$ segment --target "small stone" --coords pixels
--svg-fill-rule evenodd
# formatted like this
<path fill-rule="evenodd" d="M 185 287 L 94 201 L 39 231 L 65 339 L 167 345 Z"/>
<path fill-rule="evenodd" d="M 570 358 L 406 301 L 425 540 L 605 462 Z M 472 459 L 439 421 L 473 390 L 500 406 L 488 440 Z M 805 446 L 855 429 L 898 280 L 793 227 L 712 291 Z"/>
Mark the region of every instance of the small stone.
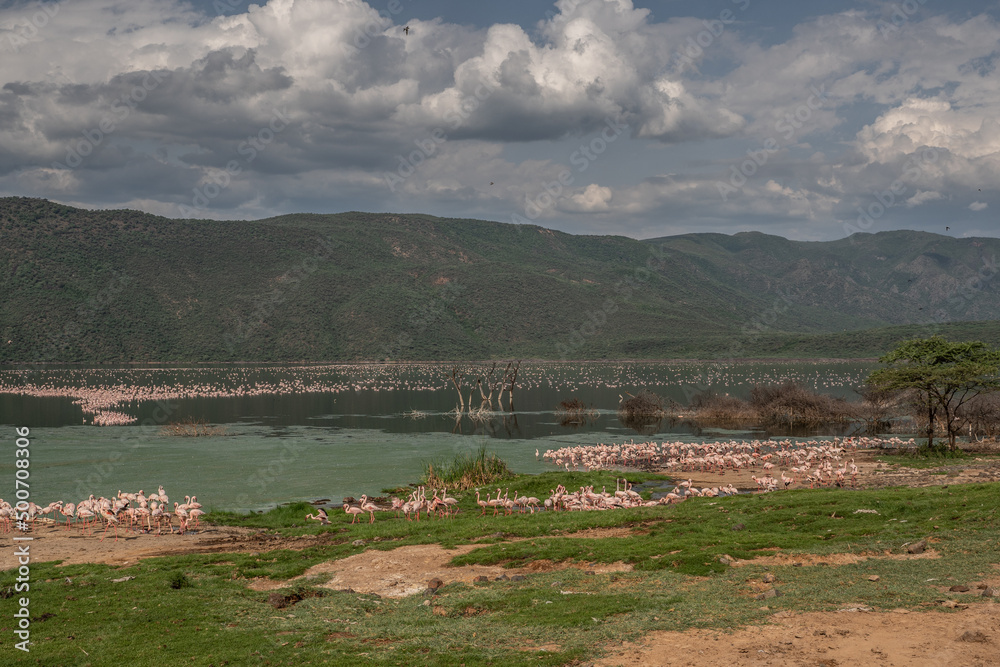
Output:
<path fill-rule="evenodd" d="M 907 546 L 907 552 L 911 554 L 919 554 L 923 553 L 926 549 L 927 545 L 927 540 L 923 539 Z"/>
<path fill-rule="evenodd" d="M 755 596 L 755 600 L 765 600 L 773 598 L 779 596 L 780 594 L 777 590 L 772 588 L 765 591 Z"/>
<path fill-rule="evenodd" d="M 507 575 L 503 574 L 495 578 L 495 581 L 509 581 L 509 577 Z"/>
<path fill-rule="evenodd" d="M 734 558 L 727 554 L 718 557 L 718 562 L 725 565 L 731 565 L 736 562 Z"/>
<path fill-rule="evenodd" d="M 430 589 L 437 589 L 443 586 L 444 582 L 439 578 L 433 578 L 428 581 L 427 586 Z"/>
<path fill-rule="evenodd" d="M 551 587 L 558 587 L 562 585 L 562 582 L 560 581 L 555 581 L 550 584 Z"/>
<path fill-rule="evenodd" d="M 524 575 L 514 575 L 510 577 L 511 582 L 512 581 L 523 581 L 527 579 Z"/>
<path fill-rule="evenodd" d="M 474 583 L 487 583 L 488 581 L 488 577 L 481 575 L 474 577 L 473 582 Z"/>
<path fill-rule="evenodd" d="M 985 597 L 1000 597 L 1000 590 L 992 587 L 988 587 L 982 590 L 981 596 Z"/>
<path fill-rule="evenodd" d="M 745 529 L 745 525 L 742 523 L 738 523 L 732 526 L 731 527 L 731 531 L 735 531 L 736 532 L 741 531 Z"/>
<path fill-rule="evenodd" d="M 955 585 L 949 588 L 949 592 L 967 592 L 971 589 L 965 585 Z"/>
<path fill-rule="evenodd" d="M 980 643 L 985 643 L 989 641 L 987 635 L 980 631 L 967 631 L 958 638 L 958 641 Z"/>
<path fill-rule="evenodd" d="M 773 583 L 777 580 L 773 573 L 765 573 L 762 577 L 763 583 Z"/>
<path fill-rule="evenodd" d="M 429 599 L 427 599 L 422 602 L 422 606 L 431 606 L 431 600 Z"/>
<path fill-rule="evenodd" d="M 880 579 L 879 575 L 869 575 L 868 580 L 872 582 L 876 582 L 880 580 Z"/>
<path fill-rule="evenodd" d="M 352 546 L 358 547 L 362 547 L 366 544 L 365 540 L 361 539 L 357 539 L 352 542 Z"/>
<path fill-rule="evenodd" d="M 117 579 L 111 579 L 112 583 L 118 583 L 125 582 L 136 578 L 133 576 L 127 576 Z"/>
<path fill-rule="evenodd" d="M 791 564 L 794 567 L 803 567 L 803 563 L 801 562 L 796 562 Z"/>

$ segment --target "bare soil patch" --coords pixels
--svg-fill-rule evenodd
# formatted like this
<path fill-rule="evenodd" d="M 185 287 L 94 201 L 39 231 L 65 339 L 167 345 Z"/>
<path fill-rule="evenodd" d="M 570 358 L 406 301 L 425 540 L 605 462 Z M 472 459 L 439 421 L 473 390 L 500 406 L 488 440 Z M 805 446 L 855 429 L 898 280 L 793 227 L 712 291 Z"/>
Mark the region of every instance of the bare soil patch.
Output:
<path fill-rule="evenodd" d="M 624 644 L 610 656 L 594 663 L 602 667 L 623 666 L 666 667 L 696 665 L 770 666 L 816 665 L 828 667 L 855 665 L 905 665 L 909 667 L 996 665 L 1000 639 L 1000 604 L 985 603 L 954 611 L 911 612 L 904 610 L 882 613 L 852 611 L 792 614 L 784 611 L 772 616 L 773 625 L 753 626 L 730 633 L 715 630 L 665 631 L 651 633 L 643 644 Z"/>
<path fill-rule="evenodd" d="M 184 535 L 164 533 L 160 535 L 128 533 L 121 529 L 116 543 L 113 531 L 101 542 L 102 528 L 97 528 L 95 534 L 82 535 L 78 529 L 66 530 L 63 526 L 41 521 L 35 524 L 30 534 L 34 539 L 31 543 L 32 560 L 39 562 L 61 560 L 63 565 L 90 563 L 126 565 L 144 558 L 200 553 L 242 553 L 283 549 L 300 549 L 332 540 L 329 535 L 288 538 L 265 534 L 260 531 L 237 527 L 204 525 L 198 531 L 188 531 Z M 18 566 L 14 555 L 15 543 L 11 541 L 0 546 L 0 571 Z"/>

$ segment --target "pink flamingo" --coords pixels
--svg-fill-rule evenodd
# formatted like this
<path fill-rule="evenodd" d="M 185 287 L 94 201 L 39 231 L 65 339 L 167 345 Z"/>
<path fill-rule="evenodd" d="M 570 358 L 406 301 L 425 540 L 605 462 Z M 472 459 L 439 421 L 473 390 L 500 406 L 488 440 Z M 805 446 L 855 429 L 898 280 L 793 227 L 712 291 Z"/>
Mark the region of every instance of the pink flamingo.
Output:
<path fill-rule="evenodd" d="M 360 514 L 365 512 L 359 507 L 351 506 L 345 502 L 343 506 L 345 512 L 349 515 L 353 516 L 352 522 L 350 523 L 354 524 Z"/>

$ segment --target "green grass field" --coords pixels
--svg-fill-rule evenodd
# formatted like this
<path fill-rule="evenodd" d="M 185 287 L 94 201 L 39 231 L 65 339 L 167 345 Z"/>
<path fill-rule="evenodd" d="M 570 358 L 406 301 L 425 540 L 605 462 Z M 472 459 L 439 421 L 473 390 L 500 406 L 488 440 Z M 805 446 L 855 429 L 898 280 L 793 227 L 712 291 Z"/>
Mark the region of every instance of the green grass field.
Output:
<path fill-rule="evenodd" d="M 301 550 L 160 557 L 121 567 L 31 563 L 32 648 L 28 655 L 3 642 L 1 664 L 88 665 L 414 665 L 560 665 L 597 656 L 603 649 L 657 629 L 726 628 L 762 622 L 779 610 L 829 610 L 861 604 L 879 609 L 917 608 L 942 596 L 927 580 L 975 581 L 988 573 L 1000 547 L 997 485 L 977 485 L 871 490 L 806 490 L 689 501 L 675 506 L 581 513 L 551 512 L 480 517 L 473 492 L 462 495 L 458 517 L 407 521 L 384 511 L 374 524 L 351 524 L 345 512 L 331 512 L 331 526 L 305 525 L 306 503 L 249 516 L 215 512 L 206 517 L 219 524 L 236 524 L 286 536 L 327 534 L 318 546 Z M 476 543 L 482 546 L 452 562 L 521 566 L 538 559 L 594 564 L 624 561 L 635 568 L 630 572 L 594 574 L 583 568 L 531 573 L 522 581 L 492 581 L 477 586 L 446 582 L 429 606 L 422 595 L 396 599 L 317 588 L 327 577 L 292 580 L 317 563 L 377 549 L 430 543 L 448 546 Z M 766 554 L 901 553 L 906 544 L 928 537 L 941 557 L 916 560 L 871 559 L 837 567 L 729 566 L 719 561 L 724 553 L 743 560 Z M 584 484 L 613 487 L 616 476 L 608 473 L 551 473 L 518 477 L 503 486 L 543 498 L 559 482 L 572 489 Z M 280 592 L 300 594 L 301 602 L 278 610 L 267 603 L 269 593 L 249 590 L 248 578 L 266 577 L 288 583 Z M 765 569 L 776 576 L 780 596 L 761 603 L 749 582 L 759 580 Z M 565 535 L 587 528 L 636 528 L 628 537 L 570 538 Z M 0 591 L 10 591 L 16 573 L 0 574 Z M 629 473 L 629 480 L 637 484 L 657 476 Z M 866 579 L 871 573 L 881 576 L 877 587 Z M 971 594 L 951 594 L 966 601 L 978 600 Z"/>

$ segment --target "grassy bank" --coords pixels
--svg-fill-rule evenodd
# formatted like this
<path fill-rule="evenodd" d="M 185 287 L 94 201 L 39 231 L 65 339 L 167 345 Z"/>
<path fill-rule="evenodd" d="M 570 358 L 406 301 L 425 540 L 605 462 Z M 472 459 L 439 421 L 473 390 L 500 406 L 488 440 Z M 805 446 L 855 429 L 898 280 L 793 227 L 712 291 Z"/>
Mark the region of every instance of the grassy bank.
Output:
<path fill-rule="evenodd" d="M 461 495 L 458 517 L 407 522 L 382 512 L 374 524 L 351 524 L 344 512 L 331 512 L 332 526 L 306 525 L 307 504 L 295 505 L 252 516 L 218 513 L 207 517 L 218 523 L 239 524 L 288 537 L 313 535 L 317 545 L 299 550 L 161 557 L 125 566 L 31 564 L 32 663 L 70 665 L 169 664 L 214 665 L 411 665 L 562 665 L 656 629 L 727 628 L 762 621 L 779 610 L 829 610 L 849 606 L 919 609 L 943 596 L 928 580 L 966 582 L 987 577 L 1000 545 L 1000 528 L 995 485 L 975 485 L 870 491 L 824 489 L 688 501 L 674 506 L 600 512 L 519 514 L 481 517 L 472 492 Z M 481 586 L 446 582 L 429 605 L 421 595 L 398 599 L 318 588 L 327 575 L 291 581 L 314 564 L 375 549 L 430 543 L 482 545 L 453 562 L 522 566 L 542 559 L 583 563 L 584 568 L 535 572 L 522 581 L 491 581 Z M 800 554 L 903 552 L 905 545 L 926 537 L 941 557 L 916 560 L 871 559 L 834 567 L 796 567 Z M 614 487 L 614 473 L 551 473 L 516 477 L 503 486 L 540 498 L 560 482 L 571 489 L 587 484 Z M 267 603 L 269 593 L 249 590 L 248 579 L 261 576 L 286 583 L 281 592 L 303 598 L 296 604 L 277 610 Z M 787 565 L 734 567 L 719 561 L 723 555 L 746 559 L 779 553 L 792 554 Z M 764 570 L 774 574 L 780 595 L 763 602 L 755 599 Z M 586 566 L 621 561 L 633 565 L 633 571 L 594 575 Z M 568 537 L 576 531 L 616 527 L 617 537 Z M 9 663 L 16 654 L 8 641 L 0 650 L 0 662 Z M 14 572 L 0 574 L 0 592 L 15 584 Z M 628 474 L 634 484 L 658 478 L 651 474 Z M 973 594 L 945 594 L 961 601 L 975 601 Z"/>

